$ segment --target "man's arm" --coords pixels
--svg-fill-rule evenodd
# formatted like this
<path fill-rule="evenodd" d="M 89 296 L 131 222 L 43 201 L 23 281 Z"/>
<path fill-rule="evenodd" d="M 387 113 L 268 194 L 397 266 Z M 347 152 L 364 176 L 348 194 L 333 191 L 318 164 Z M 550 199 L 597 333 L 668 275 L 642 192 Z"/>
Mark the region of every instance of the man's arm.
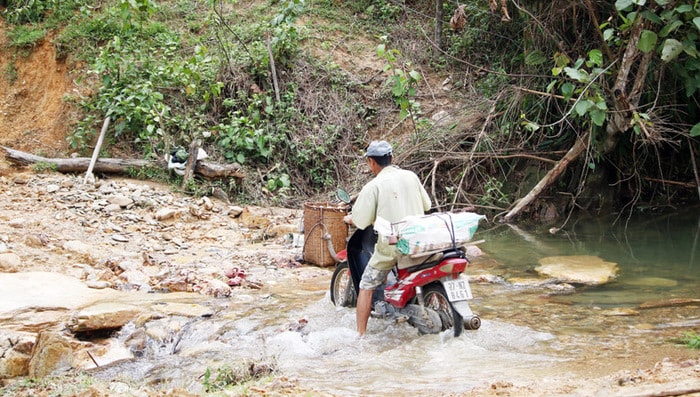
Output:
<path fill-rule="evenodd" d="M 376 217 L 377 199 L 377 192 L 375 188 L 369 184 L 364 186 L 358 196 L 352 209 L 352 213 L 350 216 L 351 221 L 358 229 L 364 229 L 369 226 L 372 225 Z"/>

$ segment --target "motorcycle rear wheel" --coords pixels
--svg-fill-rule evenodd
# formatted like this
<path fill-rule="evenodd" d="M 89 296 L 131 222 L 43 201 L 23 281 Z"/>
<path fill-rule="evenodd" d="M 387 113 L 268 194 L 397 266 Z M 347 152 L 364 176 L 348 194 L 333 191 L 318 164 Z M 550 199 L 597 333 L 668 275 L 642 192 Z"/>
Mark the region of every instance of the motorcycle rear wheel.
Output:
<path fill-rule="evenodd" d="M 435 311 L 439 314 L 442 324 L 442 331 L 452 328 L 455 337 L 460 336 L 464 327 L 462 316 L 453 308 L 448 299 L 444 287 L 439 283 L 433 283 L 423 287 L 423 297 L 425 306 Z"/>
<path fill-rule="evenodd" d="M 331 279 L 330 288 L 330 297 L 333 304 L 337 306 L 346 307 L 356 307 L 357 296 L 350 273 L 347 261 L 340 262 L 342 263 L 337 264 Z"/>

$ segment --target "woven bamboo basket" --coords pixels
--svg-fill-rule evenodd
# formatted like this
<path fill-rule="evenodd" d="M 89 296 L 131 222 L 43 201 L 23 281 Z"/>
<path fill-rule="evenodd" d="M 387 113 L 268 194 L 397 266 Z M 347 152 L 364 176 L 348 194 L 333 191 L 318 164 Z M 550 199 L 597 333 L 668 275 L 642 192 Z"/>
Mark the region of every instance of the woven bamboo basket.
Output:
<path fill-rule="evenodd" d="M 305 203 L 303 215 L 304 233 L 304 242 L 303 255 L 304 261 L 321 266 L 332 266 L 336 261 L 336 253 L 345 248 L 348 236 L 348 227 L 343 221 L 343 217 L 348 213 L 348 209 L 347 205 L 324 202 L 318 202 L 314 203 Z"/>

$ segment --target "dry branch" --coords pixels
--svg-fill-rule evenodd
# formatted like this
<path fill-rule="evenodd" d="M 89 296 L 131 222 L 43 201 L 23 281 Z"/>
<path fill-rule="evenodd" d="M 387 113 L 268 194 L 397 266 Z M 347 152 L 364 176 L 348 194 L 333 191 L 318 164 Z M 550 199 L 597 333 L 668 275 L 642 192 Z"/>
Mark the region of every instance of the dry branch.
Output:
<path fill-rule="evenodd" d="M 5 147 L 1 147 L 6 151 L 5 156 L 8 161 L 14 164 L 23 165 L 42 163 L 49 164 L 55 167 L 55 170 L 64 173 L 75 173 L 84 172 L 88 169 L 91 159 L 89 158 L 72 158 L 68 159 L 54 158 L 47 158 L 19 151 Z M 121 174 L 126 174 L 130 169 L 146 167 L 153 167 L 167 169 L 167 164 L 162 162 L 134 159 L 101 158 L 96 160 L 94 167 L 94 172 Z M 200 160 L 196 162 L 195 173 L 208 179 L 230 178 L 243 179 L 244 175 L 239 164 L 231 164 L 221 165 Z"/>
<path fill-rule="evenodd" d="M 110 122 L 110 117 L 108 116 L 104 121 L 97 143 L 94 149 L 92 158 L 85 175 L 84 183 L 87 183 L 89 179 L 94 182 L 94 178 L 92 172 L 95 164 L 98 158 L 104 138 L 105 135 Z"/>
<path fill-rule="evenodd" d="M 514 208 L 507 213 L 503 219 L 504 222 L 508 222 L 520 212 L 524 208 L 533 201 L 534 201 L 541 192 L 561 175 L 571 162 L 577 158 L 580 154 L 584 152 L 587 147 L 587 134 L 585 139 L 578 139 L 575 144 L 567 153 L 537 184 L 525 197 L 518 201 Z"/>

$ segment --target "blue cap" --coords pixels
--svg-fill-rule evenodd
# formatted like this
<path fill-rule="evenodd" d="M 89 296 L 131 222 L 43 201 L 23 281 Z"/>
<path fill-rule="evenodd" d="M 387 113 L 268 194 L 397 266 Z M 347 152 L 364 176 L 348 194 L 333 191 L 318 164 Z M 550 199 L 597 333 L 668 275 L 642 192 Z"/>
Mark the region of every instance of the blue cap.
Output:
<path fill-rule="evenodd" d="M 369 157 L 380 157 L 392 154 L 392 147 L 387 141 L 381 140 L 383 141 L 372 141 L 368 147 L 364 156 Z"/>

